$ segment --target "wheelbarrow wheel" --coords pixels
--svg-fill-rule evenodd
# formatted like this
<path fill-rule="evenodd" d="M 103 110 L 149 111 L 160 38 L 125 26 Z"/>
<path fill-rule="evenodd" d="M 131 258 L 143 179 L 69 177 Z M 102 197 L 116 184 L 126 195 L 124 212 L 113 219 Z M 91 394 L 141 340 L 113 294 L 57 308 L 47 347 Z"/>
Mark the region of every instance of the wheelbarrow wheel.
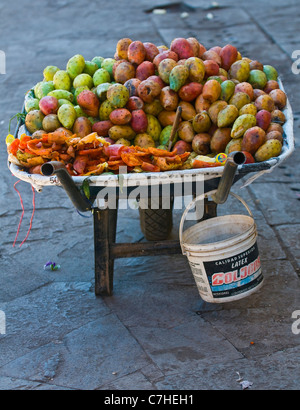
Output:
<path fill-rule="evenodd" d="M 174 198 L 171 199 L 171 204 L 170 209 L 163 209 L 162 204 L 161 198 L 156 201 L 155 208 L 159 209 L 151 209 L 151 200 L 148 201 L 148 209 L 143 209 L 139 208 L 141 230 L 144 235 L 145 239 L 149 241 L 156 241 L 165 240 L 169 237 L 172 230 L 173 224 L 173 208 Z M 152 204 L 153 207 L 153 201 Z"/>

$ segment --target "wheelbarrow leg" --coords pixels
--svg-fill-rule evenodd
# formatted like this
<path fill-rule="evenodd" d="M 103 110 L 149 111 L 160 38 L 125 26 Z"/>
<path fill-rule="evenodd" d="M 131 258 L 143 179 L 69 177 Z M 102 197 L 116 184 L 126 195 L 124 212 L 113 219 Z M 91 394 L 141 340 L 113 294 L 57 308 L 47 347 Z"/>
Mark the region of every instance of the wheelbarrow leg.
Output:
<path fill-rule="evenodd" d="M 113 287 L 114 260 L 110 257 L 110 244 L 114 243 L 116 239 L 117 216 L 118 210 L 116 209 L 109 209 L 101 210 L 95 207 L 94 212 L 94 242 L 95 264 L 95 293 L 97 296 L 102 295 L 112 295 Z"/>
<path fill-rule="evenodd" d="M 204 213 L 203 220 L 205 220 L 216 217 L 217 215 L 217 204 L 213 201 L 211 201 L 206 198 L 205 197 L 204 204 Z"/>
<path fill-rule="evenodd" d="M 203 214 L 202 218 L 198 219 L 198 223 L 199 222 L 216 217 L 217 215 L 217 204 L 213 201 L 212 201 L 207 198 L 205 198 L 204 201 L 203 210 Z M 195 196 L 194 197 L 195 199 Z"/>

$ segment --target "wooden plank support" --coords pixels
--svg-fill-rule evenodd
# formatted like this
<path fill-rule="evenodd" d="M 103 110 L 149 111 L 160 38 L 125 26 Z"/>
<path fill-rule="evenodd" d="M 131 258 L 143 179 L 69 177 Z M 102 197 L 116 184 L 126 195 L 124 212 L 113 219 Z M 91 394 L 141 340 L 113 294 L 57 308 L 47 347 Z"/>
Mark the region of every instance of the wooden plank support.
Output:
<path fill-rule="evenodd" d="M 116 259 L 119 258 L 126 258 L 146 256 L 157 256 L 162 255 L 181 254 L 181 247 L 179 241 L 174 240 L 172 241 L 150 242 L 142 243 L 128 243 L 110 244 L 109 248 L 111 257 Z"/>

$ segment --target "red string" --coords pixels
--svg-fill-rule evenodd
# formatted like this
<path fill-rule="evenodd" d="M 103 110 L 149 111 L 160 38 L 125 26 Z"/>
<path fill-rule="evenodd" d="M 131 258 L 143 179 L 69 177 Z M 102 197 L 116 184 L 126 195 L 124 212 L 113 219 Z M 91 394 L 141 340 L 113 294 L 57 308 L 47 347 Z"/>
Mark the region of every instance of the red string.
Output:
<path fill-rule="evenodd" d="M 14 243 L 13 242 L 13 246 L 14 248 L 20 231 L 21 226 L 25 211 L 23 201 L 20 193 L 16 187 L 16 185 L 22 180 L 18 180 L 14 185 L 14 188 L 16 192 L 17 192 L 19 196 L 22 209 L 22 214 L 19 223 L 18 227 L 17 232 Z"/>
<path fill-rule="evenodd" d="M 20 245 L 20 247 L 25 243 L 28 238 L 32 228 L 32 226 L 35 210 L 35 191 L 33 187 L 34 186 L 31 186 L 33 194 L 32 205 L 33 203 L 33 208 L 32 215 L 30 220 L 30 224 L 27 234 L 25 238 Z"/>
<path fill-rule="evenodd" d="M 22 180 L 18 180 L 14 185 L 14 188 L 18 194 L 19 196 L 22 209 L 22 214 L 19 223 L 18 227 L 17 232 L 14 243 L 13 242 L 13 246 L 14 248 L 20 231 L 21 226 L 25 211 L 24 206 L 24 205 L 20 192 L 17 190 L 16 185 Z M 33 198 L 32 201 L 33 207 L 32 216 L 31 216 L 29 228 L 26 236 L 24 240 L 21 242 L 20 247 L 25 243 L 28 238 L 32 228 L 32 225 L 35 212 L 35 191 L 32 185 Z"/>

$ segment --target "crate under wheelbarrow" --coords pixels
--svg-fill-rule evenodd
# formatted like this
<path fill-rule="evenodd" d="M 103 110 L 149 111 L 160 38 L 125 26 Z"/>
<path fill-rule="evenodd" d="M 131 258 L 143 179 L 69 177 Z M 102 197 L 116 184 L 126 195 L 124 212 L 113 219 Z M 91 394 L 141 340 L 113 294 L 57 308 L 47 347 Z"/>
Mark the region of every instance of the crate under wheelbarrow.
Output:
<path fill-rule="evenodd" d="M 95 284 L 95 295 L 112 295 L 113 289 L 114 259 L 136 257 L 181 254 L 181 247 L 179 241 L 167 239 L 172 226 L 172 202 L 176 196 L 182 196 L 186 194 L 183 188 L 188 181 L 190 187 L 187 194 L 195 196 L 217 189 L 223 172 L 223 167 L 137 174 L 123 174 L 121 180 L 119 175 L 106 175 L 88 177 L 90 194 L 90 208 L 93 212 L 94 230 Z M 120 199 L 129 199 L 133 191 L 142 185 L 144 187 L 145 197 L 139 197 L 140 202 L 146 201 L 155 204 L 154 208 L 140 209 L 140 216 L 141 228 L 148 242 L 130 243 L 116 243 L 116 234 L 118 215 L 118 203 Z M 292 154 L 294 148 L 293 113 L 288 99 L 285 110 L 286 122 L 283 126 L 284 132 L 284 139 L 282 152 L 278 157 L 259 163 L 241 165 L 237 167 L 233 182 L 234 183 L 249 174 L 249 183 L 266 172 L 270 172 Z M 57 175 L 48 176 L 32 174 L 9 162 L 9 169 L 15 177 L 31 184 L 40 193 L 44 186 L 62 186 Z M 79 189 L 87 177 L 70 177 L 77 192 L 67 192 L 75 207 L 83 200 L 78 195 Z M 217 206 L 215 202 L 206 200 L 204 204 L 204 213 L 203 218 L 215 217 L 217 212 Z M 168 192 L 171 199 L 169 208 L 165 209 L 163 201 L 163 189 L 168 183 Z M 16 137 L 25 131 L 24 125 L 20 119 L 15 133 Z M 102 209 L 99 204 L 99 196 L 103 199 L 105 205 Z M 113 198 L 113 205 L 104 199 Z M 279 80 L 280 88 L 284 91 L 283 84 Z M 198 192 L 201 185 L 202 192 Z"/>

